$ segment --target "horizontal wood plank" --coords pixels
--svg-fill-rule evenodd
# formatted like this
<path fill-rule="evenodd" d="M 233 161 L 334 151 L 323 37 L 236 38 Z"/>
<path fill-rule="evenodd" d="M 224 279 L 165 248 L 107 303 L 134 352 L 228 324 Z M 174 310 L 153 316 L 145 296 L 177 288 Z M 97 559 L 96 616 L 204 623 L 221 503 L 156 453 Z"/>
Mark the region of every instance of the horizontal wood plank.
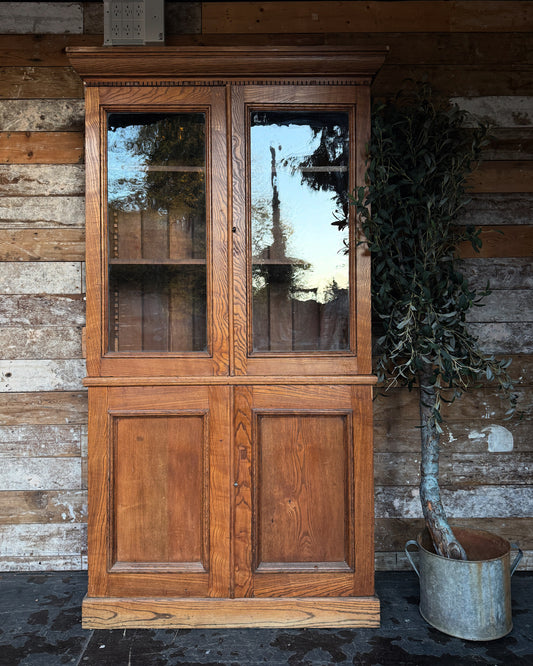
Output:
<path fill-rule="evenodd" d="M 530 321 L 533 323 L 533 290 L 495 290 L 483 299 L 483 305 L 474 307 L 467 313 L 467 321 L 472 322 L 498 323 L 501 322 L 523 322 Z"/>
<path fill-rule="evenodd" d="M 379 626 L 379 600 L 375 597 L 336 597 L 276 598 L 204 599 L 200 598 L 175 599 L 169 598 L 84 598 L 82 611 L 84 628 L 100 629 L 125 628 L 168 628 L 172 627 L 195 628 L 233 628 L 256 627 L 283 628 L 374 627 Z"/>
<path fill-rule="evenodd" d="M 12 556 L 0 557 L 0 571 L 12 572 L 59 571 L 69 571 L 74 570 L 87 569 L 87 558 L 79 554 L 68 556 L 43 556 L 38 554 L 36 555 Z"/>
<path fill-rule="evenodd" d="M 84 101 L 77 99 L 41 99 L 37 100 L 17 99 L 0 100 L 0 127 L 3 132 L 84 132 Z M 25 39 L 20 36 L 16 38 L 17 42 Z M 4 59 L 6 53 L 2 51 Z"/>
<path fill-rule="evenodd" d="M 445 403 L 442 407 L 442 414 L 445 421 L 456 422 L 466 420 L 474 422 L 479 419 L 485 425 L 503 420 L 508 406 L 499 396 L 495 387 L 473 389 L 463 394 L 460 398 L 449 404 Z M 375 404 L 375 418 L 382 421 L 395 422 L 402 420 L 407 420 L 418 423 L 419 419 L 418 400 L 418 389 L 414 389 L 410 392 L 402 388 L 391 388 L 383 394 L 378 385 L 375 390 L 376 397 Z M 515 391 L 518 397 L 518 401 L 524 411 L 523 418 L 531 418 L 533 414 L 533 397 L 529 386 L 517 386 Z"/>
<path fill-rule="evenodd" d="M 85 205 L 83 196 L 25 196 L 16 197 L 6 196 L 0 198 L 0 229 L 56 228 L 60 227 L 71 228 L 85 228 Z"/>
<path fill-rule="evenodd" d="M 81 326 L 70 328 L 63 326 L 46 326 L 40 327 L 14 326 L 0 327 L 0 344 L 3 359 L 59 359 L 82 358 L 82 330 Z"/>
<path fill-rule="evenodd" d="M 27 131 L 0 131 L 0 163 L 7 164 L 75 164 L 83 162 L 84 154 L 84 134 L 80 132 L 55 132 L 41 131 L 37 132 Z"/>
<path fill-rule="evenodd" d="M 82 380 L 86 374 L 85 361 L 77 358 L 62 360 L 0 360 L 0 392 L 17 392 L 32 391 L 36 392 L 45 391 L 69 391 L 82 389 Z"/>
<path fill-rule="evenodd" d="M 17 295 L 28 294 L 37 294 L 45 296 L 54 294 L 63 295 L 82 294 L 82 276 L 81 263 L 75 262 L 0 262 L 0 293 Z"/>
<path fill-rule="evenodd" d="M 533 264 L 530 258 L 478 258 L 461 260 L 458 266 L 467 278 L 470 285 L 477 289 L 484 289 L 489 281 L 491 289 L 528 289 L 533 288 Z"/>
<path fill-rule="evenodd" d="M 482 163 L 469 177 L 469 184 L 473 192 L 486 192 L 490 193 L 495 192 L 507 193 L 530 192 L 533 190 L 533 161 L 487 161 Z"/>
<path fill-rule="evenodd" d="M 531 210 L 533 210 L 533 193 L 471 193 L 469 197 L 469 201 L 458 219 L 458 224 L 471 224 L 475 226 L 488 226 L 527 225 L 531 224 Z"/>
<path fill-rule="evenodd" d="M 82 452 L 81 441 L 81 426 L 59 425 L 23 425 L 21 426 L 0 426 L 0 457 L 25 457 L 29 456 L 36 457 L 42 456 L 49 457 L 80 456 Z"/>
<path fill-rule="evenodd" d="M 520 97 L 533 95 L 533 79 L 531 75 L 531 66 L 519 63 L 513 66 L 497 65 L 488 66 L 478 65 L 467 65 L 463 67 L 456 65 L 436 65 L 420 63 L 416 65 L 391 65 L 385 64 L 377 75 L 372 87 L 372 93 L 375 98 L 382 98 L 393 95 L 409 81 L 428 81 L 435 90 L 448 97 L 509 96 L 515 95 Z"/>
<path fill-rule="evenodd" d="M 0 98 L 9 99 L 24 99 L 83 98 L 83 84 L 71 67 L 10 67 L 0 66 Z"/>
<path fill-rule="evenodd" d="M 488 146 L 484 149 L 482 158 L 489 161 L 524 161 L 533 159 L 533 128 L 520 129 L 508 128 L 496 129 L 492 131 Z"/>
<path fill-rule="evenodd" d="M 481 227 L 480 238 L 482 242 L 482 246 L 477 253 L 469 242 L 462 242 L 458 248 L 458 253 L 461 258 L 472 258 L 476 257 L 487 258 L 528 257 L 533 257 L 533 225 L 488 226 Z"/>
<path fill-rule="evenodd" d="M 407 558 L 403 550 L 399 552 L 375 552 L 375 565 L 376 571 L 413 571 L 412 567 Z M 533 570 L 533 550 L 523 550 L 523 557 L 518 566 L 518 571 Z"/>
<path fill-rule="evenodd" d="M 50 33 L 83 33 L 83 17 L 82 4 L 78 2 L 63 3 L 59 2 L 32 2 L 29 7 L 27 2 L 1 2 L 0 7 L 0 24 L 2 28 L 2 32 L 10 34 L 39 33 L 45 34 Z"/>
<path fill-rule="evenodd" d="M 0 489 L 8 491 L 31 490 L 40 490 L 81 489 L 81 459 L 68 457 L 56 458 L 52 457 L 26 458 L 14 458 L 2 457 L 0 461 Z"/>
<path fill-rule="evenodd" d="M 458 105 L 462 109 L 468 112 L 481 121 L 488 124 L 492 127 L 503 128 L 514 128 L 521 129 L 533 127 L 533 96 L 479 96 L 477 97 L 460 97 L 452 98 L 451 102 Z M 493 36 L 487 36 L 492 44 L 494 49 Z M 520 62 L 513 58 L 513 62 Z"/>
<path fill-rule="evenodd" d="M 61 229 L 35 229 L 13 230 L 0 230 L 0 260 L 5 262 L 26 261 L 34 262 L 39 261 L 85 261 L 85 234 L 84 229 L 72 228 L 63 228 Z"/>
<path fill-rule="evenodd" d="M 483 11 L 479 12 L 479 5 L 464 0 L 446 1 L 423 2 L 423 11 L 420 2 L 413 1 L 395 2 L 323 2 L 319 1 L 299 2 L 246 2 L 204 3 L 202 7 L 202 33 L 232 33 L 320 32 L 531 32 L 533 28 L 533 8 L 529 3 L 519 2 L 488 1 L 483 3 Z"/>
<path fill-rule="evenodd" d="M 513 543 L 519 544 L 522 549 L 533 550 L 533 543 L 532 518 L 454 518 L 453 525 L 457 527 L 489 531 Z M 424 528 L 424 519 L 392 519 L 376 519 L 375 524 L 375 546 L 377 551 L 398 551 L 403 549 L 407 540 L 412 539 Z"/>
<path fill-rule="evenodd" d="M 501 486 L 480 485 L 473 489 L 441 487 L 441 495 L 450 523 L 455 518 L 526 518 L 531 519 L 530 513 L 533 500 L 533 487 L 512 485 Z M 402 487 L 391 487 L 375 486 L 376 518 L 422 518 L 422 514 L 418 488 L 406 486 Z"/>
<path fill-rule="evenodd" d="M 87 493 L 82 490 L 63 490 L 56 491 L 52 490 L 4 491 L 0 492 L 0 524 L 65 523 L 81 523 L 87 521 Z"/>
<path fill-rule="evenodd" d="M 85 324 L 85 302 L 81 294 L 70 296 L 53 296 L 41 294 L 33 295 L 0 295 L 0 327 L 10 326 L 19 327 L 60 326 L 64 327 L 81 326 Z"/>
<path fill-rule="evenodd" d="M 78 523 L 63 523 L 59 524 L 36 524 L 0 525 L 0 558 L 17 557 L 26 557 L 31 554 L 38 554 L 43 557 L 56 557 L 79 556 L 86 542 L 86 526 Z"/>
<path fill-rule="evenodd" d="M 503 435 L 512 443 L 513 451 L 519 453 L 525 452 L 530 453 L 533 449 L 533 443 L 530 436 L 531 426 L 531 420 L 527 419 L 523 420 L 516 418 L 508 421 L 492 419 L 485 419 L 481 418 L 470 420 L 449 420 L 443 424 L 442 447 L 451 455 L 455 453 L 486 454 L 493 447 L 491 441 L 496 434 L 497 441 Z M 374 433 L 374 448 L 376 453 L 396 453 L 400 456 L 409 451 L 413 459 L 419 461 L 421 444 L 420 437 L 419 421 L 413 420 L 402 420 L 397 414 L 395 418 L 375 420 Z M 380 417 L 379 406 L 375 405 L 375 416 Z"/>
<path fill-rule="evenodd" d="M 504 453 L 485 452 L 485 453 L 449 452 L 444 441 L 440 457 L 439 480 L 441 484 L 455 487 L 474 488 L 480 485 L 492 484 L 496 486 L 515 485 L 530 485 L 533 469 L 533 451 L 518 453 L 513 451 Z M 420 456 L 409 453 L 403 454 L 396 452 L 376 452 L 374 457 L 375 481 L 378 486 L 391 486 L 418 485 L 420 481 Z"/>
<path fill-rule="evenodd" d="M 87 421 L 87 391 L 49 391 L 41 392 L 33 391 L 20 393 L 0 393 L 0 424 L 4 426 L 49 425 L 62 424 L 75 425 L 85 425 Z"/>
<path fill-rule="evenodd" d="M 533 326 L 529 320 L 531 313 L 525 313 L 526 322 L 522 323 L 513 322 L 507 323 L 496 322 L 494 323 L 473 323 L 469 324 L 469 329 L 474 335 L 478 337 L 482 351 L 488 354 L 507 354 L 518 353 L 533 354 Z"/>
<path fill-rule="evenodd" d="M 85 185 L 85 168 L 81 165 L 0 165 L 0 189 L 3 196 L 46 196 L 50 195 L 73 196 L 79 196 L 84 195 Z"/>

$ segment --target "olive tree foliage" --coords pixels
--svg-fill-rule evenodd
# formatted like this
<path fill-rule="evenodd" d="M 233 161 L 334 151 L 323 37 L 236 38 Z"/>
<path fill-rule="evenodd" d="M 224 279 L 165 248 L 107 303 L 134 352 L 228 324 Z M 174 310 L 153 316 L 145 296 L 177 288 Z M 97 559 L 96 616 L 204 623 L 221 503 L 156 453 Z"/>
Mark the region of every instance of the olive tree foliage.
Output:
<path fill-rule="evenodd" d="M 482 379 L 495 381 L 509 402 L 509 416 L 515 408 L 516 398 L 507 369 L 510 362 L 483 353 L 478 340 L 467 324 L 467 314 L 471 308 L 481 306 L 490 288 L 479 291 L 469 286 L 458 262 L 457 246 L 467 240 L 477 252 L 482 245 L 478 228 L 458 225 L 458 217 L 468 201 L 467 178 L 477 164 L 488 129 L 467 117 L 467 113 L 437 98 L 425 84 L 403 92 L 396 99 L 374 107 L 368 158 L 368 186 L 355 192 L 352 201 L 356 207 L 364 237 L 372 256 L 372 288 L 374 315 L 379 321 L 380 334 L 377 340 L 377 374 L 382 385 L 420 388 L 421 476 L 420 496 L 427 527 L 431 532 L 436 552 L 444 556 L 464 559 L 466 555 L 450 529 L 440 497 L 438 482 L 439 445 L 443 419 L 443 404 L 454 400 Z"/>

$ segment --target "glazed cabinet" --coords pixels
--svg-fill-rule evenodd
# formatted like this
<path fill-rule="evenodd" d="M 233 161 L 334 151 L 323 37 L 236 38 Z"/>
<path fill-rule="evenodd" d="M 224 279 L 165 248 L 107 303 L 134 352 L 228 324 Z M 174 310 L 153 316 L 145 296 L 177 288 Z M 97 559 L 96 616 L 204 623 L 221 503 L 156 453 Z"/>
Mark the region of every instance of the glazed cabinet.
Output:
<path fill-rule="evenodd" d="M 380 620 L 373 584 L 372 397 L 369 258 L 360 239 L 349 193 L 364 182 L 364 156 L 370 121 L 369 86 L 384 54 L 336 48 L 109 47 L 69 49 L 69 58 L 86 85 L 87 379 L 89 395 L 89 590 L 82 607 L 85 627 L 375 626 Z"/>

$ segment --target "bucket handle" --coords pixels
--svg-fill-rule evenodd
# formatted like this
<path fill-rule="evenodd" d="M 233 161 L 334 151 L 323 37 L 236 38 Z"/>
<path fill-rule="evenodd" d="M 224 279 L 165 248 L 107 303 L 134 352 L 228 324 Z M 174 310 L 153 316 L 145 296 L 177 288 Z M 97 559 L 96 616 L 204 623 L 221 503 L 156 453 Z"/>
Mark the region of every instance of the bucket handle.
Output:
<path fill-rule="evenodd" d="M 511 577 L 514 573 L 519 563 L 523 556 L 523 551 L 519 548 L 517 544 L 512 543 L 511 548 L 518 550 L 518 552 L 511 566 L 510 571 L 510 575 Z"/>
<path fill-rule="evenodd" d="M 419 571 L 412 558 L 412 554 L 408 549 L 409 546 L 416 546 L 418 550 L 419 549 L 419 545 L 417 541 L 413 540 L 410 540 L 406 542 L 405 547 L 405 553 L 411 565 L 419 578 L 420 578 L 420 574 Z"/>

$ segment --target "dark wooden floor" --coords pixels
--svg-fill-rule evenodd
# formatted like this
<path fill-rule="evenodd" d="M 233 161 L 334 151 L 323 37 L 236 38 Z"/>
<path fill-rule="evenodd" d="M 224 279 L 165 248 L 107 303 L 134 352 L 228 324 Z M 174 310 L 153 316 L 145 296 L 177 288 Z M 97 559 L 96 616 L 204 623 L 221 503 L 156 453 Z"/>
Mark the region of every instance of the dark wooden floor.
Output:
<path fill-rule="evenodd" d="M 512 577 L 513 629 L 509 635 L 496 641 L 475 643 L 447 636 L 428 626 L 418 613 L 418 581 L 413 573 L 379 573 L 375 585 L 382 604 L 382 620 L 380 629 L 338 630 L 255 629 L 235 630 L 129 630 L 95 631 L 82 630 L 80 622 L 80 605 L 86 589 L 86 574 L 82 572 L 54 572 L 50 573 L 0 573 L 0 665 L 5 666 L 55 666 L 60 664 L 126 666 L 157 666 L 185 664 L 252 666 L 257 664 L 298 666 L 340 664 L 392 666 L 442 666 L 484 664 L 514 666 L 531 666 L 533 662 L 533 573 L 517 573 Z"/>

